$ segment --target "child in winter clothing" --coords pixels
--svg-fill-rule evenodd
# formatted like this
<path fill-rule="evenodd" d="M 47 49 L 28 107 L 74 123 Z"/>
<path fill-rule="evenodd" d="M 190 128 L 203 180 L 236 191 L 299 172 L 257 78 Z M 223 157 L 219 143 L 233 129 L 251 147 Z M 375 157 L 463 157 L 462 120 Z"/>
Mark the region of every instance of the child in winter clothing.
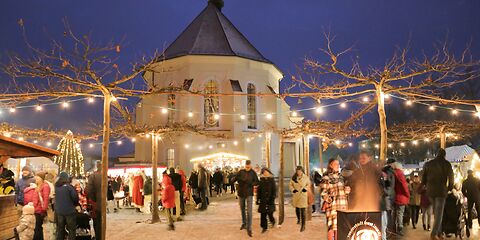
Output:
<path fill-rule="evenodd" d="M 161 193 L 162 199 L 162 205 L 164 208 L 166 216 L 168 220 L 169 225 L 169 229 L 167 230 L 172 230 L 176 229 L 174 227 L 172 215 L 173 208 L 175 208 L 175 188 L 172 184 L 171 178 L 167 175 L 163 175 L 162 183 L 163 187 L 162 194 Z"/>
<path fill-rule="evenodd" d="M 15 229 L 16 234 L 18 234 L 20 240 L 32 240 L 34 235 L 35 222 L 35 218 L 34 213 L 35 211 L 33 203 L 30 202 L 22 208 L 22 215 L 20 219 L 19 224 Z"/>

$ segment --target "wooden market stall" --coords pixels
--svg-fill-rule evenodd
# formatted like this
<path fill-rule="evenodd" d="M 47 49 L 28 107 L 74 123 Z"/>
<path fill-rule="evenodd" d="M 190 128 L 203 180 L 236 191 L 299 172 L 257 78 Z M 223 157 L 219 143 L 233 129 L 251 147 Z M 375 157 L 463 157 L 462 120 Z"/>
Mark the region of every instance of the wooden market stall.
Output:
<path fill-rule="evenodd" d="M 0 164 L 6 161 L 10 158 L 18 158 L 39 157 L 41 156 L 50 158 L 61 153 L 60 152 L 24 141 L 22 141 L 0 135 Z M 13 228 L 17 226 L 19 218 L 15 205 L 15 194 L 8 195 L 0 195 L 0 239 L 8 239 L 13 238 Z"/>

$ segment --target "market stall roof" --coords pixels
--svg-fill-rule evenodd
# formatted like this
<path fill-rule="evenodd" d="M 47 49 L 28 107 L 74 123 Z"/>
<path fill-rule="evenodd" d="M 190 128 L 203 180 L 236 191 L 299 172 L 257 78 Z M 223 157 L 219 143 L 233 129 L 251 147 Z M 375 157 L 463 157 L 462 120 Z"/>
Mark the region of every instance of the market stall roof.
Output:
<path fill-rule="evenodd" d="M 472 148 L 466 145 L 463 145 L 459 146 L 454 146 L 446 148 L 446 160 L 450 161 L 451 162 L 460 162 L 464 160 L 472 160 L 468 158 L 470 157 L 471 158 L 474 154 L 478 153 Z"/>
<path fill-rule="evenodd" d="M 12 138 L 0 135 L 0 163 L 10 158 L 38 157 L 52 157 L 61 153 L 55 150 L 40 146 L 26 141 L 22 141 Z"/>
<path fill-rule="evenodd" d="M 229 153 L 222 152 L 218 152 L 220 153 L 217 153 L 201 157 L 193 158 L 189 161 L 192 162 L 210 161 L 216 159 L 229 159 L 244 160 L 248 160 L 248 157 L 246 156 Z"/>

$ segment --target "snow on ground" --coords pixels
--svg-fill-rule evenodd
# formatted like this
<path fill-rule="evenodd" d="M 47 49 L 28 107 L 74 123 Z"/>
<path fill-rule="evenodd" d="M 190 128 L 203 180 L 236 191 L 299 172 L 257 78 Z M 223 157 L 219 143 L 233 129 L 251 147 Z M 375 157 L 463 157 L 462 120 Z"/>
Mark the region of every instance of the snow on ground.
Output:
<path fill-rule="evenodd" d="M 183 221 L 175 223 L 176 231 L 167 231 L 165 216 L 161 215 L 161 223 L 153 224 L 146 223 L 150 215 L 135 213 L 134 209 L 122 209 L 117 213 L 108 214 L 107 223 L 107 240 L 123 240 L 138 239 L 142 240 L 157 239 L 191 240 L 210 239 L 220 240 L 225 239 L 249 239 L 245 230 L 240 231 L 241 219 L 238 203 L 233 196 L 218 198 L 211 198 L 211 203 L 207 211 L 198 211 L 191 209 L 185 217 Z M 314 214 L 312 221 L 307 222 L 306 232 L 299 233 L 299 225 L 297 225 L 294 210 L 291 206 L 285 204 L 286 214 L 286 218 L 284 223 L 280 228 L 277 226 L 263 234 L 261 232 L 259 214 L 254 206 L 253 223 L 253 239 L 268 239 L 289 240 L 302 238 L 317 239 L 326 239 L 326 229 L 324 215 L 320 215 Z M 404 239 L 413 240 L 425 240 L 429 239 L 429 233 L 420 229 L 414 230 L 407 226 L 408 231 Z M 474 224 L 473 235 L 469 239 L 480 239 L 478 225 Z M 278 220 L 278 215 L 274 215 Z M 420 225 L 416 227 L 422 228 Z"/>

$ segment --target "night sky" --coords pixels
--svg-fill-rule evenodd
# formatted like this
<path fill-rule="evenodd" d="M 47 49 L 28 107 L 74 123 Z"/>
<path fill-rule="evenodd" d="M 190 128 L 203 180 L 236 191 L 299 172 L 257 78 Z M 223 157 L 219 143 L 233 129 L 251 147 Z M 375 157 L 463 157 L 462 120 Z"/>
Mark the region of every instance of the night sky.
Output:
<path fill-rule="evenodd" d="M 422 50 L 431 51 L 434 43 L 448 38 L 452 50 L 462 50 L 466 44 L 472 42 L 471 50 L 476 59 L 480 59 L 480 1 L 474 0 L 408 0 L 396 1 L 374 0 L 331 0 L 327 1 L 311 0 L 226 0 L 223 12 L 263 55 L 275 63 L 286 74 L 282 86 L 288 86 L 290 77 L 305 56 L 319 56 L 318 48 L 323 46 L 323 32 L 327 29 L 337 36 L 336 45 L 338 49 L 356 45 L 350 57 L 359 59 L 361 64 L 376 66 L 383 64 L 397 46 L 404 46 L 410 41 L 411 53 L 421 54 Z M 17 21 L 23 19 L 31 42 L 37 46 L 48 46 L 48 37 L 59 38 L 63 32 L 62 19 L 66 17 L 74 31 L 81 34 L 91 32 L 94 41 L 106 42 L 110 40 L 125 37 L 127 45 L 122 46 L 122 63 L 130 63 L 143 54 L 152 54 L 156 48 L 161 50 L 168 46 L 206 5 L 207 0 L 139 0 L 135 1 L 119 0 L 95 0 L 72 1 L 59 0 L 37 1 L 16 0 L 0 2 L 0 61 L 5 62 L 7 52 L 25 53 L 25 48 Z M 85 132 L 88 120 L 101 121 L 101 105 L 98 101 L 94 106 L 74 102 L 68 110 L 63 110 L 58 106 L 50 106 L 40 113 L 36 113 L 33 109 L 21 110 L 11 114 L 4 110 L 0 119 L 19 126 L 34 127 L 51 127 L 59 129 L 70 129 L 76 132 Z M 327 112 L 325 119 L 332 120 L 345 118 L 350 112 L 333 109 Z M 132 145 L 127 144 L 120 146 L 112 145 L 112 155 L 126 154 L 133 151 Z M 100 145 L 93 150 L 83 149 L 88 153 L 97 155 L 100 151 Z M 308 106 L 298 106 L 296 101 L 290 101 L 294 108 L 304 108 Z M 1 84 L 6 84 L 9 80 L 1 74 Z"/>

